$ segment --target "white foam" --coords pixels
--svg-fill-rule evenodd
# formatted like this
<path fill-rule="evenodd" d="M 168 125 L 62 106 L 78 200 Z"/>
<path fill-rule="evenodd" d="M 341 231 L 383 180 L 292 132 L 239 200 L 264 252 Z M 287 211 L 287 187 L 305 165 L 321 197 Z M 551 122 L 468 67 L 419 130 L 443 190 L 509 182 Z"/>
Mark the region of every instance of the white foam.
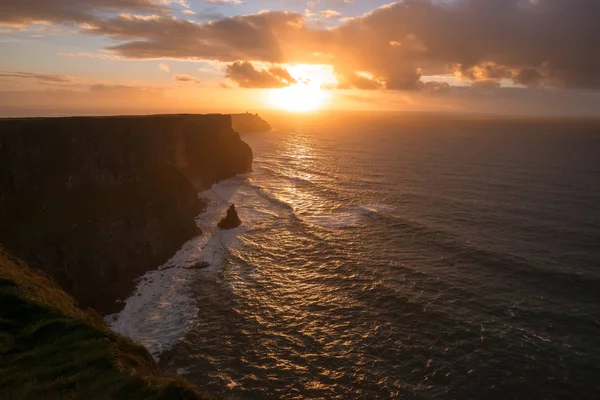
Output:
<path fill-rule="evenodd" d="M 149 272 L 142 277 L 133 295 L 125 301 L 125 308 L 119 313 L 105 318 L 112 329 L 141 343 L 156 357 L 181 341 L 186 333 L 198 323 L 199 309 L 192 292 L 192 285 L 200 279 L 213 279 L 224 264 L 231 249 L 241 245 L 238 236 L 255 229 L 267 228 L 281 219 L 293 215 L 294 205 L 300 206 L 302 198 L 285 201 L 245 176 L 239 176 L 213 186 L 210 190 L 200 193 L 199 197 L 205 199 L 208 204 L 206 211 L 196 218 L 196 222 L 204 234 L 189 241 L 166 263 L 155 271 Z M 384 205 L 366 205 L 342 209 L 304 212 L 299 211 L 297 217 L 307 223 L 327 228 L 340 229 L 362 224 L 370 218 L 375 219 L 380 213 L 389 212 L 390 208 Z M 238 228 L 227 231 L 216 228 L 217 224 L 232 203 L 236 204 L 237 212 L 244 223 Z M 190 267 L 201 263 L 207 263 L 209 267 L 198 271 Z"/>
<path fill-rule="evenodd" d="M 326 228 L 331 228 L 340 229 L 358 226 L 365 222 L 365 217 L 375 220 L 379 218 L 386 213 L 392 212 L 394 208 L 390 206 L 379 204 L 372 204 L 353 207 L 345 209 L 341 209 L 325 213 L 298 214 L 298 217 L 307 223 Z"/>
<path fill-rule="evenodd" d="M 214 268 L 222 265 L 227 255 L 228 250 L 235 242 L 237 237 L 251 228 L 252 218 L 248 218 L 243 226 L 228 232 L 215 227 L 232 201 L 245 177 L 238 177 L 216 185 L 208 191 L 200 193 L 200 197 L 208 201 L 208 208 L 195 221 L 204 234 L 189 241 L 166 263 L 157 270 L 149 272 L 142 277 L 133 295 L 126 300 L 124 309 L 119 313 L 105 317 L 106 321 L 112 329 L 141 343 L 156 357 L 179 342 L 188 330 L 196 324 L 199 310 L 191 292 L 191 285 L 200 274 L 214 273 Z M 210 268 L 202 270 L 189 269 L 200 262 L 208 263 Z M 242 210 L 239 215 L 243 218 L 247 217 Z"/>

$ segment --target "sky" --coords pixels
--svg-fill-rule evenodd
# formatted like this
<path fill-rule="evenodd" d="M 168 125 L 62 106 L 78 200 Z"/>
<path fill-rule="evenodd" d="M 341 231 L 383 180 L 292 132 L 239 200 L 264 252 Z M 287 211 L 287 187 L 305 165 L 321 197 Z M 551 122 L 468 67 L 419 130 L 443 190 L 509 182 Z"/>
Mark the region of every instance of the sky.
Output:
<path fill-rule="evenodd" d="M 379 0 L 0 0 L 0 115 L 181 112 L 231 112 L 276 109 L 301 112 L 320 110 L 356 110 L 462 112 L 514 115 L 600 116 L 600 0 L 406 0 L 393 2 Z"/>

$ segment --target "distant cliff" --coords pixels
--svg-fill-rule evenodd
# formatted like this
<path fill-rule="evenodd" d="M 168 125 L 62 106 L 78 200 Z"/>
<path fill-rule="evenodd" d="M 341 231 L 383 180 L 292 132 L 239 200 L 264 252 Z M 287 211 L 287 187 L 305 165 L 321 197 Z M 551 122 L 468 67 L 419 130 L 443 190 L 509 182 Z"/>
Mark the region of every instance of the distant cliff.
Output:
<path fill-rule="evenodd" d="M 272 129 L 271 125 L 256 114 L 247 113 L 243 114 L 233 114 L 232 117 L 233 129 L 238 132 L 242 134 L 246 133 L 261 132 L 269 131 Z"/>
<path fill-rule="evenodd" d="M 169 116 L 13 119 L 0 120 L 0 242 L 6 249 L 32 266 L 46 271 L 83 306 L 90 306 L 103 313 L 117 310 L 114 300 L 128 294 L 133 288 L 133 279 L 165 262 L 187 239 L 199 233 L 193 220 L 202 207 L 197 198 L 197 191 L 208 188 L 214 183 L 251 169 L 252 151 L 232 128 L 232 117 L 225 115 L 169 115 Z"/>

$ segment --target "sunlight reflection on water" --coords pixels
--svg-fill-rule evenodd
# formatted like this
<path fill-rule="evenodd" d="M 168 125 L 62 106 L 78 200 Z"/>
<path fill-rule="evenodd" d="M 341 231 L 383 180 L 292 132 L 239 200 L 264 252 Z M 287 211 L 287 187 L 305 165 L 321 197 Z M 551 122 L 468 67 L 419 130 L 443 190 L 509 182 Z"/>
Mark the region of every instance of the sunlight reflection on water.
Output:
<path fill-rule="evenodd" d="M 510 397 L 531 398 L 592 397 L 598 390 L 596 361 L 599 356 L 598 295 L 600 252 L 594 245 L 600 234 L 600 189 L 589 170 L 598 167 L 593 158 L 600 147 L 592 135 L 578 147 L 576 159 L 556 158 L 555 149 L 576 143 L 547 132 L 520 142 L 518 129 L 466 126 L 462 129 L 419 127 L 373 130 L 366 141 L 364 131 L 348 129 L 343 135 L 308 129 L 273 132 L 246 137 L 257 154 L 253 174 L 226 183 L 245 227 L 232 240 L 213 247 L 223 260 L 207 271 L 197 271 L 186 280 L 196 307 L 195 323 L 179 343 L 161 355 L 161 363 L 172 371 L 181 369 L 205 391 L 236 399 L 314 399 L 463 398 Z M 536 152 L 533 160 L 525 151 L 513 152 L 515 144 Z"/>

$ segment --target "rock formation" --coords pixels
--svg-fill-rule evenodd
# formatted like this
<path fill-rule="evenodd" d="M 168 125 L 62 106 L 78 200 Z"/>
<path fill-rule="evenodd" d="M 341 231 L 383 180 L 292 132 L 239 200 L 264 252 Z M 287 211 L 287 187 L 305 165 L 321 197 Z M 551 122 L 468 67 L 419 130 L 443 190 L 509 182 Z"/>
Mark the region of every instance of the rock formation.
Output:
<path fill-rule="evenodd" d="M 165 262 L 186 240 L 199 233 L 194 220 L 202 206 L 198 201 L 197 192 L 210 187 L 214 183 L 251 169 L 252 151 L 232 128 L 231 116 L 226 115 L 171 115 L 131 117 L 0 119 L 0 242 L 9 251 L 29 264 L 48 273 L 84 307 L 90 306 L 102 313 L 117 311 L 115 300 L 126 296 L 134 287 L 134 279 Z"/>
<path fill-rule="evenodd" d="M 239 217 L 235 208 L 235 205 L 231 205 L 228 210 L 226 216 L 219 222 L 218 227 L 222 229 L 228 230 L 233 229 L 239 227 L 242 223 Z"/>
<path fill-rule="evenodd" d="M 233 129 L 241 134 L 249 133 L 270 131 L 272 128 L 270 124 L 266 121 L 259 117 L 257 114 L 246 113 L 244 114 L 233 114 L 232 117 Z"/>

